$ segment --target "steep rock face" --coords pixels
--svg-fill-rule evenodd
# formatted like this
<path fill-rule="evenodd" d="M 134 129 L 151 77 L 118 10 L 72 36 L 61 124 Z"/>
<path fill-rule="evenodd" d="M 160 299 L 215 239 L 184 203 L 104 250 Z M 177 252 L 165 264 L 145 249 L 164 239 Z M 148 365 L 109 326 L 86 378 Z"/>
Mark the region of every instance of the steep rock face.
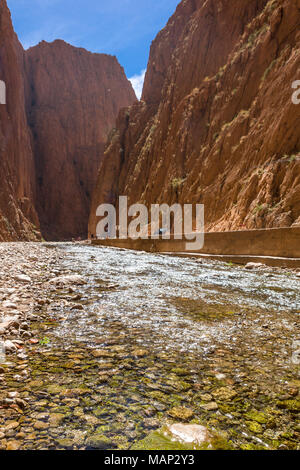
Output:
<path fill-rule="evenodd" d="M 37 179 L 37 194 L 36 203 L 43 235 L 48 239 L 55 240 L 81 236 L 86 236 L 91 196 L 94 187 L 101 158 L 107 137 L 115 122 L 119 109 L 133 103 L 136 99 L 133 89 L 122 68 L 115 57 L 102 54 L 93 54 L 83 49 L 73 47 L 61 40 L 50 43 L 43 42 L 25 52 L 26 86 L 26 105 L 28 120 L 32 133 Z"/>
<path fill-rule="evenodd" d="M 117 203 L 118 195 L 127 195 L 130 203 L 205 203 L 206 229 L 216 231 L 289 226 L 300 223 L 300 106 L 292 103 L 292 83 L 300 77 L 300 0 L 235 0 L 185 0 L 180 3 L 174 15 L 152 44 L 142 100 L 120 113 L 115 130 L 106 148 L 105 157 L 101 166 L 91 208 L 89 233 L 94 235 L 96 230 L 96 207 L 103 202 Z"/>
<path fill-rule="evenodd" d="M 38 225 L 38 219 L 33 205 L 35 180 L 34 162 L 30 139 L 30 132 L 27 125 L 25 109 L 23 69 L 23 50 L 13 30 L 10 14 L 5 0 L 1 0 L 0 5 L 0 80 L 5 82 L 7 91 L 6 104 L 0 104 L 0 236 L 0 241 L 23 240 L 39 238 Z"/>

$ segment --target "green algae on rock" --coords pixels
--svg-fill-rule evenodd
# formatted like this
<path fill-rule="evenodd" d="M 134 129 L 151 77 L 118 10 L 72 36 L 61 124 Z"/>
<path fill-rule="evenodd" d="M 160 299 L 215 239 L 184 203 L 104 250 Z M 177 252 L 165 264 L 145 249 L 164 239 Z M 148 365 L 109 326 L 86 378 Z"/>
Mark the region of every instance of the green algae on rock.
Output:
<path fill-rule="evenodd" d="M 194 414 L 193 410 L 185 408 L 186 407 L 175 407 L 168 411 L 168 413 L 169 415 L 176 419 L 179 419 L 184 421 L 188 420 L 192 418 Z"/>
<path fill-rule="evenodd" d="M 131 450 L 221 450 L 219 449 L 227 450 L 232 449 L 231 443 L 230 445 L 223 436 L 209 430 L 202 425 L 194 424 L 190 425 L 179 423 L 171 425 L 167 425 L 160 429 L 151 433 L 145 438 L 132 446 Z"/>
<path fill-rule="evenodd" d="M 106 450 L 108 450 L 116 447 L 116 445 L 108 438 L 104 435 L 99 433 L 96 433 L 91 435 L 87 438 L 86 443 L 87 449 Z"/>

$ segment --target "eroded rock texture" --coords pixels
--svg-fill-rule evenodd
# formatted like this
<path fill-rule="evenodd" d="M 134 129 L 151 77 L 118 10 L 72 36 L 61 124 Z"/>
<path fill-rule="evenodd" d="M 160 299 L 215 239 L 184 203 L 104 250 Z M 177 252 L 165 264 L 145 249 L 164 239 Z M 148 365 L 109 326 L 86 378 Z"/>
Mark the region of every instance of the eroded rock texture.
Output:
<path fill-rule="evenodd" d="M 116 203 L 119 195 L 127 195 L 130 203 L 205 203 L 206 229 L 219 231 L 249 228 L 278 227 L 300 224 L 300 106 L 292 103 L 292 83 L 300 77 L 300 0 L 217 0 L 185 0 L 180 3 L 174 15 L 152 44 L 142 100 L 119 114 L 117 126 L 107 146 L 93 199 L 89 231 L 95 234 L 97 220 L 95 215 L 97 205 L 103 202 Z"/>

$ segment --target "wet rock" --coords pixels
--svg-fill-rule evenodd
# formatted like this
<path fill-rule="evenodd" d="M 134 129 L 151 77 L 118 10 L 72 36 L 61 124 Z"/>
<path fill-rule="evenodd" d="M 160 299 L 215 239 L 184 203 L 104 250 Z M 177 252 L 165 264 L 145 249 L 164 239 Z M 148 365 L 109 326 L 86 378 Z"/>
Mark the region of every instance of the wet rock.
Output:
<path fill-rule="evenodd" d="M 72 440 L 76 446 L 82 446 L 84 444 L 86 436 L 86 433 L 81 431 L 75 430 L 77 431 L 73 431 L 72 436 Z"/>
<path fill-rule="evenodd" d="M 194 414 L 194 411 L 190 409 L 183 407 L 175 407 L 168 411 L 168 413 L 169 415 L 176 419 L 186 421 L 192 418 Z"/>
<path fill-rule="evenodd" d="M 93 426 L 98 424 L 98 418 L 94 416 L 86 415 L 85 414 L 84 419 L 88 424 Z"/>
<path fill-rule="evenodd" d="M 222 380 L 226 379 L 226 375 L 221 373 L 217 373 L 215 377 L 216 377 L 216 379 L 221 381 Z"/>
<path fill-rule="evenodd" d="M 206 401 L 208 402 L 212 400 L 212 395 L 208 394 L 200 394 L 199 397 L 202 401 Z"/>
<path fill-rule="evenodd" d="M 16 421 L 13 421 L 9 423 L 5 426 L 4 430 L 5 428 L 5 433 L 6 433 L 11 430 L 18 428 L 20 424 Z"/>
<path fill-rule="evenodd" d="M 214 411 L 218 410 L 218 404 L 215 402 L 211 402 L 206 404 L 201 405 L 201 408 L 207 411 Z"/>
<path fill-rule="evenodd" d="M 78 407 L 76 408 L 75 408 L 73 412 L 74 416 L 81 417 L 84 415 L 84 410 L 82 408 Z"/>
<path fill-rule="evenodd" d="M 66 449 L 72 449 L 74 445 L 74 443 L 72 439 L 67 438 L 63 438 L 56 441 L 59 447 Z"/>
<path fill-rule="evenodd" d="M 75 397 L 86 395 L 91 393 L 91 391 L 90 389 L 82 388 L 75 388 L 71 389 L 66 389 L 61 391 L 59 395 L 71 398 L 77 398 Z"/>
<path fill-rule="evenodd" d="M 20 360 L 26 360 L 28 357 L 28 355 L 24 353 L 21 353 L 17 355 L 17 358 Z"/>
<path fill-rule="evenodd" d="M 49 285 L 50 284 L 57 286 L 63 286 L 61 287 L 72 285 L 81 285 L 85 284 L 85 280 L 82 276 L 78 275 L 69 275 L 67 276 L 61 276 L 54 278 L 49 281 Z"/>
<path fill-rule="evenodd" d="M 178 423 L 167 426 L 167 430 L 175 439 L 180 441 L 184 443 L 193 443 L 200 446 L 206 442 L 208 443 L 211 439 L 211 436 L 207 428 L 203 426 L 194 424 L 189 425 L 187 424 Z"/>
<path fill-rule="evenodd" d="M 292 388 L 288 389 L 288 392 L 291 397 L 296 397 L 299 393 L 299 392 L 298 388 Z"/>
<path fill-rule="evenodd" d="M 15 276 L 15 280 L 23 283 L 31 283 L 32 281 L 30 277 L 26 275 L 20 274 Z"/>
<path fill-rule="evenodd" d="M 144 415 L 148 417 L 152 417 L 156 414 L 156 410 L 153 408 L 148 408 L 144 411 Z"/>
<path fill-rule="evenodd" d="M 48 429 L 49 425 L 49 424 L 42 421 L 38 421 L 34 424 L 34 428 L 38 430 L 43 430 Z"/>
<path fill-rule="evenodd" d="M 21 443 L 22 442 L 13 440 L 9 442 L 8 443 L 6 447 L 6 450 L 9 451 L 14 451 L 19 450 L 21 446 Z"/>
<path fill-rule="evenodd" d="M 246 424 L 251 432 L 255 433 L 256 434 L 261 434 L 263 432 L 263 428 L 262 428 L 261 424 L 260 424 L 256 422 L 246 422 Z"/>
<path fill-rule="evenodd" d="M 16 346 L 12 341 L 8 340 L 4 342 L 4 348 L 6 352 L 13 352 L 17 351 L 17 347 Z"/>
<path fill-rule="evenodd" d="M 256 263 L 250 262 L 245 265 L 245 269 L 250 270 L 259 269 L 265 267 L 265 265 L 261 263 Z"/>
<path fill-rule="evenodd" d="M 18 329 L 20 325 L 16 318 L 15 319 L 11 319 L 11 320 L 0 323 L 0 332 L 4 332 L 1 334 L 3 334 L 10 328 L 14 328 Z"/>
<path fill-rule="evenodd" d="M 49 423 L 50 427 L 58 427 L 63 421 L 65 417 L 65 415 L 60 413 L 51 413 L 49 417 Z"/>
<path fill-rule="evenodd" d="M 151 429 L 151 428 L 153 429 L 158 427 L 159 425 L 159 421 L 156 419 L 152 418 L 149 418 L 145 419 L 143 423 L 144 423 L 144 425 L 147 429 Z"/>
<path fill-rule="evenodd" d="M 234 390 L 228 387 L 222 387 L 218 389 L 213 391 L 212 394 L 216 399 L 222 401 L 226 401 L 231 400 L 237 396 L 237 392 Z"/>
<path fill-rule="evenodd" d="M 245 416 L 250 420 L 256 422 L 260 424 L 263 424 L 268 422 L 268 418 L 266 414 L 264 412 L 260 412 L 255 410 L 250 410 L 252 411 L 247 412 Z"/>
<path fill-rule="evenodd" d="M 31 338 L 32 337 L 32 333 L 28 331 L 24 330 L 22 332 L 22 329 L 20 333 L 22 338 L 27 339 Z"/>
<path fill-rule="evenodd" d="M 96 349 L 98 350 L 93 350 L 91 353 L 95 358 L 110 357 L 113 355 L 108 351 L 103 349 Z"/>
<path fill-rule="evenodd" d="M 80 304 L 74 304 L 76 305 L 72 305 L 70 306 L 71 310 L 78 310 L 82 311 L 84 310 L 84 306 Z"/>
<path fill-rule="evenodd" d="M 137 349 L 133 351 L 133 355 L 137 357 L 146 357 L 144 356 L 148 355 L 148 351 L 144 349 Z"/>
<path fill-rule="evenodd" d="M 4 301 L 6 302 L 2 302 L 4 303 L 2 304 L 4 308 L 12 309 L 16 309 L 17 307 L 18 306 L 14 303 L 10 301 Z"/>
<path fill-rule="evenodd" d="M 211 432 L 204 426 L 195 424 L 189 425 L 181 423 L 176 423 L 178 424 L 169 425 L 149 434 L 146 438 L 138 442 L 132 446 L 131 450 L 193 450 L 216 449 L 230 449 L 232 447 L 223 436 Z"/>
<path fill-rule="evenodd" d="M 294 399 L 295 400 L 291 399 L 289 400 L 279 401 L 277 404 L 278 407 L 284 409 L 288 409 L 290 412 L 299 413 L 300 409 L 300 400 Z"/>
<path fill-rule="evenodd" d="M 112 441 L 107 437 L 103 435 L 95 433 L 95 434 L 90 435 L 86 440 L 86 445 L 88 449 L 105 450 L 107 450 L 115 448 L 116 446 L 113 441 Z"/>
<path fill-rule="evenodd" d="M 108 376 L 110 375 L 100 375 L 98 381 L 100 382 L 98 383 L 103 383 L 103 384 L 108 382 L 110 377 Z M 98 373 L 101 374 L 103 373 Z"/>
<path fill-rule="evenodd" d="M 19 398 L 16 398 L 15 401 L 16 405 L 22 410 L 24 410 L 26 408 L 27 404 L 25 401 Z"/>

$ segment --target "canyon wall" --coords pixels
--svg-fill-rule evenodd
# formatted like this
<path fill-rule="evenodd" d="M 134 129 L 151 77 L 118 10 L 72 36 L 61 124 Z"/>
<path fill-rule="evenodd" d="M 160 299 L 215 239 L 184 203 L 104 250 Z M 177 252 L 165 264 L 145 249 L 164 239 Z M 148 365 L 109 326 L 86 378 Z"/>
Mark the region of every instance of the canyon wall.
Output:
<path fill-rule="evenodd" d="M 5 0 L 0 0 L 0 77 L 7 85 L 7 105 L 0 105 L 0 241 L 39 239 L 42 235 L 49 240 L 61 240 L 76 237 L 86 237 L 91 197 L 106 141 L 121 108 L 130 105 L 136 101 L 135 93 L 122 68 L 115 57 L 102 54 L 94 54 L 82 49 L 73 47 L 61 40 L 50 43 L 43 42 L 25 52 L 13 30 L 10 13 Z"/>
<path fill-rule="evenodd" d="M 1 0 L 0 5 L 0 79 L 6 83 L 6 104 L 0 104 L 0 241 L 24 240 L 29 239 L 34 240 L 39 238 L 39 227 L 38 218 L 33 204 L 34 198 L 35 179 L 34 160 L 31 144 L 30 132 L 27 125 L 25 110 L 24 83 L 23 65 L 24 61 L 24 52 L 14 32 L 11 21 L 10 14 L 5 1 Z"/>
<path fill-rule="evenodd" d="M 107 145 L 92 203 L 89 227 L 89 234 L 95 236 L 97 222 L 96 209 L 99 204 L 105 202 L 117 204 L 119 195 L 128 195 L 130 204 L 137 203 L 201 203 L 205 204 L 206 231 L 216 231 L 284 227 L 300 225 L 300 105 L 292 104 L 292 83 L 300 78 L 300 0 L 184 0 L 179 5 L 167 25 L 153 42 L 141 101 L 120 112 L 115 129 Z"/>
<path fill-rule="evenodd" d="M 28 120 L 32 133 L 37 181 L 36 204 L 40 220 L 42 232 L 47 239 L 54 240 L 69 239 L 76 236 L 86 237 L 91 197 L 104 148 L 109 133 L 113 127 L 120 108 L 125 107 L 137 101 L 131 85 L 116 58 L 105 54 L 94 54 L 82 49 L 76 48 L 58 39 L 51 44 L 43 42 L 25 52 L 26 88 L 26 105 Z"/>

